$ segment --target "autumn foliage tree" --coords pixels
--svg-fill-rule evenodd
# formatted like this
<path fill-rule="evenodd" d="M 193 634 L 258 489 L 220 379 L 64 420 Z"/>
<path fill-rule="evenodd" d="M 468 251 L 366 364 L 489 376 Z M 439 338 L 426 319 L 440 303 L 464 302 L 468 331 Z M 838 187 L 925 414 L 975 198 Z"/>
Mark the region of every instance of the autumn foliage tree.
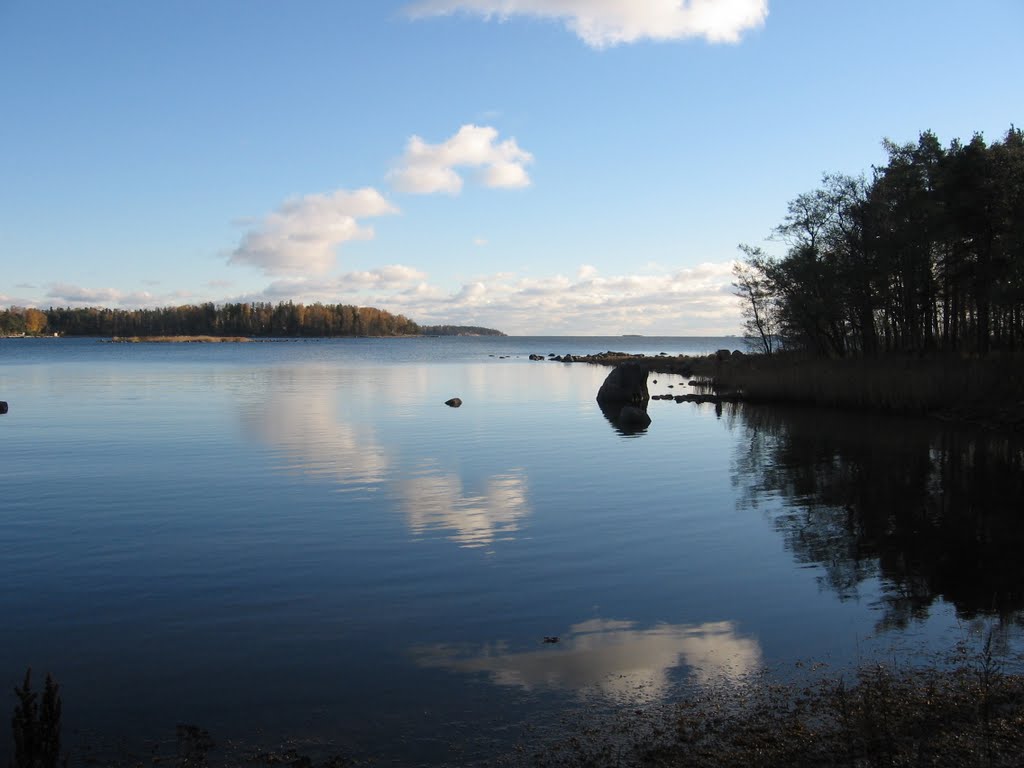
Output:
<path fill-rule="evenodd" d="M 419 334 L 419 326 L 410 319 L 375 308 L 336 304 L 313 304 L 245 302 L 217 305 L 209 303 L 150 309 L 74 308 L 51 308 L 47 310 L 22 310 L 16 319 L 17 332 L 26 332 L 28 328 L 27 313 L 34 313 L 48 330 L 66 335 L 120 336 L 171 335 L 198 335 L 276 337 L 394 336 Z M 0 311 L 0 329 L 4 328 L 5 314 Z"/>

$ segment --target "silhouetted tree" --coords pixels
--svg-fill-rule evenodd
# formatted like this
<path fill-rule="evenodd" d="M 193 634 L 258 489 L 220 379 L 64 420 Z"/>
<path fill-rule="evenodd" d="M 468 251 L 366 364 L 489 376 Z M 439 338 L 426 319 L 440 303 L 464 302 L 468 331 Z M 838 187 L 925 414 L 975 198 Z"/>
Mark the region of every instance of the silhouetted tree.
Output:
<path fill-rule="evenodd" d="M 827 357 L 886 352 L 925 354 L 940 350 L 984 355 L 993 350 L 1016 349 L 1024 337 L 1024 134 L 1012 126 L 1001 141 L 988 146 L 979 134 L 965 145 L 956 139 L 945 149 L 933 133 L 924 131 L 915 143 L 884 142 L 888 163 L 873 170 L 872 179 L 826 174 L 821 188 L 798 196 L 788 205 L 787 214 L 772 236 L 786 244 L 785 255 L 774 259 L 748 249 L 737 286 L 750 309 L 750 288 L 756 285 L 763 304 L 775 303 L 778 332 L 788 345 Z"/>

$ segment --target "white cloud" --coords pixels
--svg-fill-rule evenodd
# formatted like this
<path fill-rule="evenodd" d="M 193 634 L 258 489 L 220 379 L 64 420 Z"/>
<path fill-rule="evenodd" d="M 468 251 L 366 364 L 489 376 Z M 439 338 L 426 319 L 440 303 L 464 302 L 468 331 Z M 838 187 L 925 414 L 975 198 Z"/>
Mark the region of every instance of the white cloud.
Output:
<path fill-rule="evenodd" d="M 228 296 L 212 294 L 209 287 L 200 292 L 130 293 L 111 288 L 89 288 L 65 284 L 52 284 L 44 301 L 13 300 L 3 302 L 27 305 L 149 307 L 205 302 L 278 301 L 345 303 L 378 307 L 426 325 L 448 323 L 493 327 L 514 335 L 615 335 L 625 333 L 676 335 L 720 335 L 740 332 L 740 305 L 732 290 L 732 261 L 656 273 L 602 275 L 594 266 L 583 264 L 573 275 L 524 276 L 507 272 L 479 275 L 453 287 L 413 266 L 396 264 L 338 275 L 280 278 L 255 291 Z"/>
<path fill-rule="evenodd" d="M 371 270 L 350 272 L 336 277 L 326 277 L 312 278 L 307 277 L 285 278 L 272 282 L 258 295 L 244 297 L 237 300 L 276 301 L 290 300 L 305 302 L 316 302 L 335 303 L 341 294 L 351 294 L 367 290 L 393 290 L 406 289 L 425 280 L 428 275 L 412 267 L 396 264 L 382 267 Z"/>
<path fill-rule="evenodd" d="M 490 188 L 520 188 L 530 185 L 530 179 L 524 167 L 533 161 L 532 154 L 521 149 L 514 138 L 498 142 L 498 131 L 493 127 L 468 124 L 462 126 L 454 136 L 439 144 L 428 144 L 418 136 L 412 136 L 408 141 L 404 155 L 388 175 L 389 181 L 398 191 L 417 194 L 445 193 L 456 196 L 462 189 L 463 180 L 455 168 L 476 169 L 479 182 Z"/>
<path fill-rule="evenodd" d="M 479 276 L 448 292 L 434 286 L 417 286 L 417 290 L 392 294 L 380 293 L 367 299 L 377 305 L 405 315 L 423 324 L 451 323 L 494 327 L 514 335 L 605 334 L 637 333 L 675 335 L 719 335 L 739 332 L 739 303 L 732 291 L 732 261 L 654 274 L 624 274 L 601 276 L 593 266 L 583 265 L 574 279 L 559 275 L 526 278 L 505 274 Z"/>
<path fill-rule="evenodd" d="M 736 43 L 746 31 L 762 26 L 768 14 L 768 0 L 420 0 L 408 6 L 408 13 L 415 18 L 448 15 L 458 12 L 502 19 L 518 15 L 563 21 L 567 27 L 590 46 L 600 48 L 647 39 L 663 41 L 701 38 L 713 43 Z"/>
<path fill-rule="evenodd" d="M 113 288 L 90 288 L 60 282 L 49 284 L 45 297 L 48 305 L 61 306 L 114 306 L 124 308 L 149 308 L 186 303 L 188 299 L 194 299 L 194 294 L 188 291 L 178 291 L 161 295 L 151 293 L 147 291 L 135 291 L 127 292 Z"/>
<path fill-rule="evenodd" d="M 363 188 L 354 191 L 338 190 L 330 194 L 310 195 L 287 201 L 277 210 L 267 215 L 259 225 L 247 232 L 229 258 L 229 263 L 256 266 L 268 274 L 327 272 L 334 264 L 337 247 L 346 241 L 373 238 L 373 228 L 360 226 L 359 219 L 397 213 L 397 209 L 375 189 Z"/>
<path fill-rule="evenodd" d="M 0 294 L 0 310 L 10 307 L 41 307 L 43 302 L 32 299 L 5 294 Z"/>

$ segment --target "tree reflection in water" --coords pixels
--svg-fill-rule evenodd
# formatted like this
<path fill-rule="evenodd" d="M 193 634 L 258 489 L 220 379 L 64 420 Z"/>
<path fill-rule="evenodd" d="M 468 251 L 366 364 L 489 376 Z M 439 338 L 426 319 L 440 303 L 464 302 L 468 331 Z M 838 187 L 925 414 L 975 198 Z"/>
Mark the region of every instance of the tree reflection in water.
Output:
<path fill-rule="evenodd" d="M 925 618 L 937 598 L 953 604 L 960 619 L 994 615 L 1002 622 L 1024 623 L 1024 441 L 1019 436 L 913 420 L 826 410 L 741 406 L 730 407 L 728 417 L 734 427 L 745 432 L 735 455 L 733 478 L 741 507 L 771 509 L 775 524 L 799 562 L 818 565 L 824 570 L 822 580 L 843 599 L 854 597 L 865 579 L 880 578 L 884 611 L 881 628 L 904 628 L 912 620 Z"/>

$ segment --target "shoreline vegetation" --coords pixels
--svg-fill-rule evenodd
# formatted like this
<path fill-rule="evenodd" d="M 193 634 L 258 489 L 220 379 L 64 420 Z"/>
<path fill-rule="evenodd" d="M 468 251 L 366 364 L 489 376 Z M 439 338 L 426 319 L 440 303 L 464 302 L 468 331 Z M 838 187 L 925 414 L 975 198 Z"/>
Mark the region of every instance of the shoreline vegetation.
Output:
<path fill-rule="evenodd" d="M 871 177 L 825 174 L 820 188 L 797 196 L 769 238 L 786 246 L 780 257 L 743 243 L 739 248 L 744 258 L 734 265 L 734 290 L 742 305 L 745 336 L 758 355 L 738 355 L 724 350 L 706 359 L 636 360 L 652 371 L 698 376 L 710 393 L 670 399 L 804 404 L 942 417 L 1024 430 L 1024 130 L 1011 126 L 1001 140 L 988 144 L 980 134 L 944 147 L 932 131 L 921 132 L 916 143 L 883 142 L 889 162 L 872 170 Z M 609 365 L 613 354 L 580 359 Z"/>
<path fill-rule="evenodd" d="M 165 340 L 203 337 L 210 341 L 223 338 L 301 338 L 443 336 L 452 335 L 505 336 L 501 331 L 475 326 L 445 325 L 421 326 L 408 318 L 375 308 L 340 304 L 309 304 L 282 302 L 276 305 L 266 302 L 216 304 L 209 302 L 205 304 L 132 310 L 91 307 L 39 309 L 13 306 L 0 311 L 0 337 L 14 338 L 29 337 L 77 336 L 125 339 Z"/>
<path fill-rule="evenodd" d="M 542 725 L 528 721 L 509 727 L 523 735 L 500 742 L 481 733 L 473 743 L 449 742 L 459 765 L 526 766 L 574 768 L 612 766 L 673 767 L 761 766 L 767 768 L 830 766 L 854 768 L 882 765 L 951 766 L 1017 766 L 1024 751 L 1024 679 L 1018 658 L 1007 655 L 1001 632 L 990 629 L 983 639 L 960 641 L 950 653 L 916 665 L 865 662 L 853 670 L 834 671 L 825 664 L 799 664 L 788 673 L 766 669 L 743 680 L 712 680 L 661 703 L 614 709 L 588 705 Z M 61 746 L 61 699 L 59 687 L 48 675 L 42 702 L 30 686 L 31 669 L 15 693 L 14 740 L 17 747 L 13 768 L 34 768 L 101 761 L 111 766 L 138 766 L 162 763 L 186 766 L 296 766 L 332 768 L 409 761 L 409 755 L 387 754 L 403 740 L 377 748 L 347 745 L 329 737 L 315 740 L 275 739 L 272 747 L 240 740 L 223 741 L 197 724 L 178 724 L 174 738 L 148 742 L 136 752 L 127 746 L 134 738 L 122 739 L 116 754 L 102 755 L 89 744 L 77 744 L 69 751 Z M 436 738 L 448 741 L 452 735 L 438 732 Z"/>
<path fill-rule="evenodd" d="M 674 374 L 692 379 L 700 393 L 659 398 L 696 402 L 747 402 L 759 404 L 789 404 L 878 411 L 911 416 L 930 416 L 1024 431 L 1024 354 L 993 354 L 985 358 L 956 356 L 926 357 L 900 355 L 866 358 L 823 359 L 802 353 L 746 354 L 739 351 L 722 350 L 706 356 L 635 355 L 610 351 L 593 355 L 568 356 L 571 361 L 609 366 L 635 362 L 650 373 Z"/>

